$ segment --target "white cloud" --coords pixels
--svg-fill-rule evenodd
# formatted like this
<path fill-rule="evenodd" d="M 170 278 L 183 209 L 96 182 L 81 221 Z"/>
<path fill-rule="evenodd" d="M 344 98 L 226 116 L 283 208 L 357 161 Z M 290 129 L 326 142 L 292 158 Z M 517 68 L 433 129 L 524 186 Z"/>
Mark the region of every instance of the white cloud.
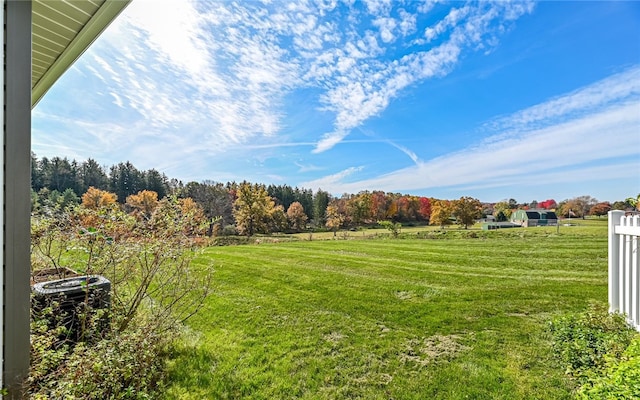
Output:
<path fill-rule="evenodd" d="M 115 103 L 118 107 L 123 108 L 123 103 L 121 98 L 118 94 L 114 92 L 110 92 L 110 94 L 114 99 L 114 105 Z"/>
<path fill-rule="evenodd" d="M 391 141 L 386 142 L 401 151 L 409 157 L 416 165 L 420 165 L 420 161 L 419 158 L 416 153 L 409 149 L 403 146 L 401 146 Z"/>
<path fill-rule="evenodd" d="M 423 13 L 427 13 L 440 1 L 436 0 L 422 0 L 419 5 L 418 8 L 418 12 Z"/>
<path fill-rule="evenodd" d="M 107 37 L 109 41 L 108 56 L 117 62 L 109 64 L 100 61 L 103 55 L 94 56 L 97 62 L 92 68 L 114 86 L 112 91 L 120 93 L 123 103 L 138 111 L 141 117 L 153 126 L 184 130 L 200 140 L 216 143 L 218 146 L 202 145 L 214 152 L 224 151 L 225 147 L 243 143 L 254 137 L 273 135 L 280 131 L 282 114 L 278 106 L 284 94 L 297 84 L 296 60 L 287 60 L 286 51 L 268 37 L 254 32 L 255 27 L 266 30 L 295 29 L 301 32 L 307 26 L 312 29 L 315 20 L 313 14 L 282 22 L 278 18 L 261 20 L 261 24 L 255 24 L 257 16 L 231 4 L 162 1 L 154 3 L 154 12 L 149 14 L 143 3 L 135 2 L 126 10 L 118 30 Z M 211 9 L 198 9 L 208 5 Z"/>
<path fill-rule="evenodd" d="M 515 186 L 534 181 L 541 186 L 556 182 L 587 181 L 611 176 L 614 171 L 620 176 L 640 173 L 640 97 L 637 90 L 637 81 L 624 90 L 624 82 L 637 74 L 636 67 L 573 92 L 500 119 L 495 125 L 510 130 L 517 128 L 518 134 L 507 134 L 499 130 L 493 137 L 479 144 L 423 162 L 415 158 L 416 165 L 398 170 L 379 177 L 359 180 L 352 173 L 348 183 L 335 177 L 304 183 L 316 189 L 318 183 L 324 184 L 323 189 L 335 193 L 349 192 L 354 193 L 364 190 L 381 190 L 390 191 L 417 190 L 441 187 L 475 188 L 480 187 Z"/>
<path fill-rule="evenodd" d="M 168 159 L 172 157 L 171 149 L 189 143 L 196 143 L 194 150 L 204 154 L 221 154 L 229 149 L 260 144 L 281 134 L 285 125 L 284 104 L 289 94 L 300 89 L 311 89 L 316 96 L 308 107 L 331 113 L 334 126 L 324 131 L 309 131 L 306 136 L 315 143 L 314 153 L 327 151 L 345 140 L 352 130 L 383 111 L 407 87 L 422 80 L 447 74 L 458 62 L 463 51 L 471 51 L 500 32 L 506 20 L 513 20 L 530 10 L 522 5 L 495 3 L 482 3 L 450 11 L 442 28 L 450 34 L 435 47 L 420 47 L 421 51 L 407 53 L 417 37 L 422 37 L 425 26 L 417 27 L 417 14 L 429 12 L 435 1 L 397 3 L 390 0 L 342 3 L 331 0 L 308 2 L 216 2 L 135 0 L 103 37 L 75 67 L 107 85 L 105 92 L 111 95 L 110 102 L 129 113 L 118 129 L 124 132 L 137 129 L 136 135 L 150 135 L 166 142 L 152 145 L 155 150 L 166 149 Z M 111 143 L 112 132 L 98 128 L 94 131 L 103 143 Z M 407 149 L 406 154 L 415 160 Z"/>
<path fill-rule="evenodd" d="M 510 4 L 498 3 L 482 3 L 474 7 L 469 6 L 452 10 L 443 21 L 443 29 L 452 29 L 449 39 L 428 50 L 411 53 L 396 59 L 358 60 L 346 75 L 340 75 L 336 70 L 328 68 L 324 70 L 323 79 L 334 78 L 329 83 L 329 90 L 321 96 L 321 102 L 325 104 L 324 109 L 333 111 L 336 115 L 334 126 L 335 131 L 324 135 L 316 147 L 315 152 L 327 151 L 345 138 L 351 130 L 386 109 L 391 100 L 397 97 L 404 88 L 416 82 L 436 76 L 446 75 L 457 62 L 462 51 L 468 48 L 483 48 L 482 40 L 486 35 L 495 46 L 495 32 L 504 30 L 503 21 L 508 14 L 510 20 L 517 14 L 526 12 L 531 8 L 515 7 Z M 381 26 L 387 26 L 387 19 L 379 18 L 377 24 Z"/>
<path fill-rule="evenodd" d="M 432 27 L 429 27 L 425 30 L 424 35 L 427 41 L 428 42 L 432 41 L 448 29 L 456 26 L 459 22 L 461 20 L 467 16 L 471 10 L 469 6 L 467 6 L 460 8 L 453 8 L 444 19 L 440 21 Z"/>
<path fill-rule="evenodd" d="M 351 167 L 339 172 L 313 181 L 307 182 L 302 183 L 301 186 L 315 189 L 319 189 L 328 190 L 324 188 L 329 188 L 329 190 L 333 189 L 337 187 L 341 187 L 348 186 L 341 183 L 344 179 L 364 169 L 361 165 L 358 167 Z"/>
<path fill-rule="evenodd" d="M 341 142 L 348 134 L 346 131 L 337 131 L 325 134 L 322 138 L 317 144 L 315 148 L 312 152 L 315 153 L 319 153 L 323 152 L 332 148 L 337 144 Z"/>
<path fill-rule="evenodd" d="M 301 173 L 319 171 L 323 170 L 325 168 L 310 164 L 309 165 L 303 164 L 299 162 L 294 162 L 294 163 L 298 168 L 298 172 Z"/>
<path fill-rule="evenodd" d="M 380 31 L 380 37 L 384 43 L 389 43 L 395 40 L 395 36 L 393 32 L 398 24 L 394 18 L 383 17 L 385 18 L 378 18 L 373 21 L 373 25 L 378 27 Z"/>
<path fill-rule="evenodd" d="M 509 116 L 493 120 L 486 126 L 495 129 L 512 129 L 530 125 L 534 126 L 538 123 L 564 116 L 586 113 L 624 98 L 636 98 L 640 96 L 640 66 L 635 66 L 568 94 L 556 98 L 542 104 L 536 105 Z"/>
<path fill-rule="evenodd" d="M 365 5 L 371 15 L 378 16 L 388 15 L 391 9 L 392 5 L 392 0 L 364 0 Z"/>
<path fill-rule="evenodd" d="M 402 35 L 406 36 L 415 32 L 416 28 L 417 16 L 414 14 L 410 13 L 403 9 L 399 9 L 398 13 L 400 17 L 399 28 Z"/>
<path fill-rule="evenodd" d="M 94 58 L 94 62 L 111 77 L 114 81 L 119 82 L 119 77 L 110 64 L 101 57 L 97 55 Z M 104 76 L 97 71 L 97 70 L 92 68 L 91 70 L 96 74 L 96 76 L 104 82 L 106 82 Z"/>
<path fill-rule="evenodd" d="M 210 63 L 212 59 L 208 57 L 207 45 L 199 35 L 202 27 L 202 21 L 192 3 L 186 2 L 181 3 L 168 1 L 153 2 L 153 12 L 149 12 L 150 1 L 135 1 L 126 9 L 126 17 L 128 23 L 144 33 L 145 42 L 150 48 L 155 50 L 172 65 L 185 71 L 191 78 L 209 74 L 211 67 Z"/>

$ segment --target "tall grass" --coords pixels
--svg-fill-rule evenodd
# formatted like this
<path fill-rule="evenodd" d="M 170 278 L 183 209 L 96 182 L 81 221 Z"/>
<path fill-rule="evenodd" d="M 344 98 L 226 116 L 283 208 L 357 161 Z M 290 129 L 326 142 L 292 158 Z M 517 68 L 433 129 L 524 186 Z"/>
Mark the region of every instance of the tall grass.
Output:
<path fill-rule="evenodd" d="M 170 371 L 171 384 L 166 390 L 166 399 L 300 398 L 305 399 L 570 399 L 572 386 L 554 359 L 546 326 L 553 316 L 584 309 L 589 302 L 606 302 L 607 263 L 606 220 L 598 221 L 577 221 L 581 226 L 477 231 L 450 229 L 446 232 L 405 230 L 399 239 L 380 237 L 374 240 L 312 240 L 210 248 L 196 262 L 214 268 L 215 287 L 201 312 L 189 322 L 189 339 L 176 348 Z"/>

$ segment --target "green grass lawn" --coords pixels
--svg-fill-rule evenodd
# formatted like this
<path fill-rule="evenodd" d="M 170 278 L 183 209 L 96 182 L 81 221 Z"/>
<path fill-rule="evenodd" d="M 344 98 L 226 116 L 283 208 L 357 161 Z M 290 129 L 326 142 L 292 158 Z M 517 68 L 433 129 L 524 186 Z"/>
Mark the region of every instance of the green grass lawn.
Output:
<path fill-rule="evenodd" d="M 591 302 L 607 302 L 607 253 L 606 220 L 576 221 L 580 226 L 513 229 L 494 231 L 467 231 L 451 228 L 442 235 L 428 227 L 404 230 L 400 239 L 304 240 L 209 248 L 196 261 L 198 266 L 215 268 L 214 291 L 199 314 L 188 322 L 188 338 L 174 353 L 166 399 L 290 399 L 570 399 L 572 387 L 551 352 L 546 325 L 554 315 L 583 310 Z"/>

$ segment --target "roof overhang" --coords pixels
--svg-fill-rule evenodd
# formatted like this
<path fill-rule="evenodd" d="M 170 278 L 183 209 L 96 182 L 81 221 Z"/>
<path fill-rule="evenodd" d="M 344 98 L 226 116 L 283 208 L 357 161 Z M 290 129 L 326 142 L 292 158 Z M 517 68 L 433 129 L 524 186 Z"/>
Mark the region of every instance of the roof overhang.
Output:
<path fill-rule="evenodd" d="M 83 53 L 129 3 L 130 0 L 32 0 L 32 87 L 31 106 L 34 107 L 57 80 Z"/>

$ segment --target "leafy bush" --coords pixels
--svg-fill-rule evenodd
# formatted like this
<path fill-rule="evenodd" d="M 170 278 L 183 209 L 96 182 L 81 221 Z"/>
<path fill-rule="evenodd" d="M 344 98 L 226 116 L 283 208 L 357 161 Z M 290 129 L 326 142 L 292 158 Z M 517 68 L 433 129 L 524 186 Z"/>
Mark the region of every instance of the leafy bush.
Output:
<path fill-rule="evenodd" d="M 53 217 L 35 216 L 32 222 L 32 265 L 36 268 L 69 268 L 88 275 L 102 275 L 111 282 L 110 305 L 109 310 L 80 307 L 63 318 L 75 318 L 75 326 L 61 320 L 63 299 L 34 307 L 31 328 L 31 370 L 27 383 L 29 395 L 36 399 L 61 398 L 108 399 L 146 399 L 155 397 L 162 383 L 167 351 L 179 333 L 181 324 L 199 310 L 210 289 L 212 270 L 195 271 L 191 261 L 195 255 L 194 237 L 190 237 L 198 223 L 177 199 L 163 199 L 147 219 L 134 219 L 115 205 L 94 209 L 81 207 Z"/>
<path fill-rule="evenodd" d="M 217 246 L 222 246 L 239 245 L 253 243 L 255 242 L 255 240 L 247 237 L 241 236 L 221 236 L 215 237 L 212 241 L 212 245 Z"/>
<path fill-rule="evenodd" d="M 378 224 L 386 229 L 390 231 L 394 238 L 397 238 L 399 234 L 402 227 L 403 226 L 399 223 L 395 223 L 391 221 L 387 220 L 380 220 L 382 221 L 378 221 Z"/>
<path fill-rule="evenodd" d="M 149 331 L 147 323 L 139 323 L 123 332 L 76 343 L 66 340 L 59 340 L 66 334 L 64 326 L 49 329 L 49 316 L 40 315 L 32 321 L 31 350 L 32 365 L 28 382 L 30 398 L 37 400 L 71 398 L 96 399 L 149 399 L 155 396 L 164 376 L 165 359 L 163 356 L 168 349 L 169 341 L 175 336 L 171 334 L 167 336 L 153 330 Z"/>
<path fill-rule="evenodd" d="M 614 357 L 607 357 L 607 366 L 603 376 L 596 377 L 582 387 L 579 391 L 577 397 L 580 399 L 640 399 L 640 336 L 636 336 L 632 341 L 630 345 L 620 358 Z"/>
<path fill-rule="evenodd" d="M 235 226 L 233 225 L 227 225 L 222 228 L 222 232 L 220 234 L 223 236 L 234 236 L 238 235 L 238 232 Z"/>
<path fill-rule="evenodd" d="M 568 374 L 577 379 L 580 384 L 586 383 L 591 377 L 602 375 L 606 365 L 606 357 L 619 358 L 628 346 L 636 333 L 626 321 L 624 316 L 618 313 L 609 313 L 604 305 L 597 305 L 593 304 L 585 312 L 578 314 L 573 314 L 557 318 L 550 323 L 550 329 L 553 339 L 553 349 L 564 365 Z"/>

